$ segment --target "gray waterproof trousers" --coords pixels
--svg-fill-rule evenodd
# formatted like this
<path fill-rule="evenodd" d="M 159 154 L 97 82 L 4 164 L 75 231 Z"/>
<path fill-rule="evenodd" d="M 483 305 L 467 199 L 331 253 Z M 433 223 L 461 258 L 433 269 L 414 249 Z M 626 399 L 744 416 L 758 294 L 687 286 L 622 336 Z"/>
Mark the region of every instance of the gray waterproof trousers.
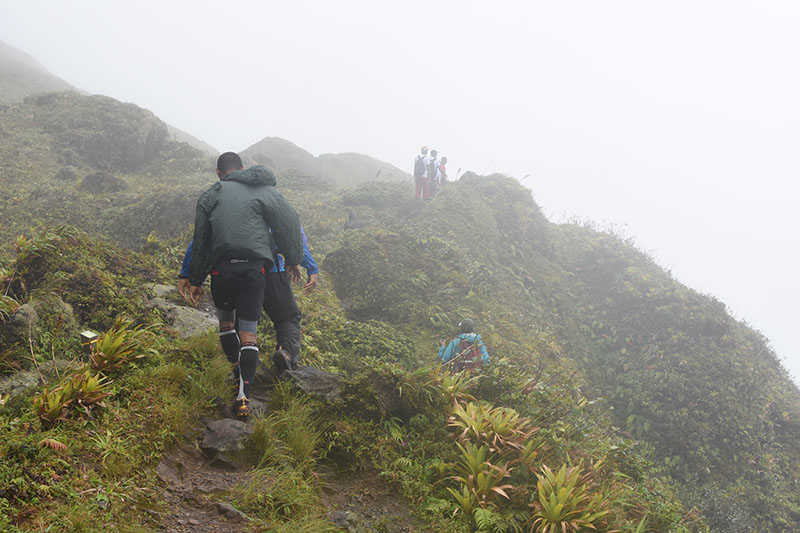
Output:
<path fill-rule="evenodd" d="M 276 349 L 280 346 L 290 354 L 293 367 L 299 363 L 301 332 L 300 322 L 302 316 L 293 293 L 288 273 L 283 272 L 271 272 L 267 274 L 266 279 L 263 308 L 273 323 L 276 333 Z"/>

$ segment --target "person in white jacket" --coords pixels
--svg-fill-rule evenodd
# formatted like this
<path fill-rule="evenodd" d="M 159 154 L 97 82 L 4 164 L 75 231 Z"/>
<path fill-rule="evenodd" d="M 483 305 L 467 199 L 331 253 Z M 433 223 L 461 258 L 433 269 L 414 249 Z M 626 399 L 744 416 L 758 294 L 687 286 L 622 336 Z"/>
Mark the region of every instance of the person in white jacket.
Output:
<path fill-rule="evenodd" d="M 442 176 L 440 166 L 440 161 L 438 158 L 438 152 L 435 150 L 431 150 L 430 154 L 428 170 L 429 181 L 430 197 L 433 197 L 438 192 L 441 182 L 441 178 Z"/>
<path fill-rule="evenodd" d="M 430 198 L 430 183 L 428 170 L 430 163 L 430 159 L 428 156 L 428 149 L 426 145 L 421 148 L 421 153 L 415 158 L 413 176 L 414 174 L 415 186 L 415 197 L 419 202 L 421 194 L 424 201 Z"/>

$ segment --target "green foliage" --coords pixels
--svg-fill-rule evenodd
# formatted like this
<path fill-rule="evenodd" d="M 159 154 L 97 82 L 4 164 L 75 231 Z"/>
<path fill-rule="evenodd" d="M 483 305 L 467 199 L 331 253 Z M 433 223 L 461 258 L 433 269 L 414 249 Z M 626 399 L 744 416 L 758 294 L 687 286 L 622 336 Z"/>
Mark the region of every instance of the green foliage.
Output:
<path fill-rule="evenodd" d="M 455 404 L 449 422 L 449 426 L 462 430 L 459 435 L 459 439 L 485 444 L 493 451 L 510 448 L 523 449 L 526 442 L 538 428 L 530 428 L 530 422 L 524 419 L 513 409 L 501 407 L 490 407 L 484 404 L 469 402 L 465 404 Z"/>
<path fill-rule="evenodd" d="M 321 452 L 322 434 L 317 418 L 315 406 L 311 401 L 283 387 L 275 389 L 270 414 L 266 417 L 255 421 L 250 443 L 258 466 L 250 474 L 250 479 L 237 495 L 237 501 L 244 510 L 256 517 L 256 522 L 270 530 L 293 531 L 311 527 L 320 531 L 337 531 L 323 517 L 320 511 L 318 480 L 312 471 Z"/>
<path fill-rule="evenodd" d="M 133 319 L 143 319 L 147 313 L 144 304 L 144 282 L 158 277 L 158 268 L 147 258 L 90 239 L 86 234 L 68 226 L 42 228 L 31 237 L 20 236 L 15 243 L 17 254 L 13 263 L 14 275 L 7 281 L 9 294 L 18 300 L 23 300 L 37 290 L 60 294 L 72 307 L 78 320 L 94 328 L 105 329 L 113 324 L 117 316 L 127 316 Z"/>
<path fill-rule="evenodd" d="M 473 511 L 473 515 L 477 531 L 483 532 L 486 531 L 491 532 L 498 523 L 499 522 L 498 517 L 491 509 L 483 508 L 475 508 Z"/>
<path fill-rule="evenodd" d="M 51 424 L 64 419 L 72 414 L 91 416 L 91 411 L 97 407 L 105 407 L 103 400 L 110 395 L 110 382 L 98 373 L 93 375 L 87 370 L 73 374 L 65 379 L 62 383 L 51 389 L 45 388 L 33 398 L 33 405 L 39 417 L 44 421 Z"/>
<path fill-rule="evenodd" d="M 320 428 L 314 416 L 292 420 L 282 407 L 259 424 L 256 449 L 279 498 L 253 492 L 243 501 L 264 528 L 290 527 L 286 501 L 297 497 L 297 525 L 324 529 L 308 468 L 323 456 L 344 469 L 377 466 L 437 529 L 519 531 L 533 522 L 528 504 L 536 501 L 544 464 L 584 464 L 577 483 L 564 497 L 589 513 L 609 512 L 597 519 L 597 528 L 664 531 L 712 530 L 795 530 L 800 502 L 794 480 L 800 458 L 800 396 L 762 335 L 730 317 L 722 303 L 684 287 L 625 240 L 586 226 L 549 224 L 527 190 L 508 177 L 467 175 L 418 208 L 404 184 L 374 182 L 374 171 L 364 180 L 361 161 L 347 162 L 347 179 L 368 183 L 350 190 L 335 190 L 333 168 L 313 174 L 286 158 L 279 182 L 302 216 L 312 249 L 323 267 L 322 282 L 313 295 L 298 297 L 304 313 L 303 362 L 346 376 L 341 401 L 333 406 L 298 407 L 301 413 L 317 413 L 327 424 Z M 15 240 L 14 259 L 0 267 L 0 320 L 26 302 L 38 309 L 63 301 L 71 305 L 78 323 L 101 330 L 112 328 L 119 315 L 150 326 L 161 318 L 144 306 L 142 284 L 172 276 L 182 254 L 197 195 L 213 180 L 213 162 L 183 145 L 166 141 L 160 121 L 136 107 L 103 98 L 56 93 L 0 109 L 0 164 L 8 181 L 0 206 L 0 236 Z M 33 411 L 30 402 L 11 399 L 0 409 L 5 425 L 1 449 L 30 470 L 45 454 L 21 431 L 25 423 L 61 419 L 48 430 L 68 434 L 74 424 L 121 424 L 142 429 L 149 442 L 128 441 L 111 428 L 96 428 L 93 440 L 80 442 L 113 483 L 137 464 L 147 464 L 189 425 L 186 414 L 210 408 L 215 395 L 225 396 L 227 367 L 213 335 L 179 347 L 173 340 L 156 339 L 151 356 L 129 365 L 130 344 L 101 364 L 114 373 L 114 395 L 103 400 L 108 407 L 85 421 L 72 421 L 77 411 L 59 380 L 48 385 Z M 2 345 L 3 371 L 79 355 L 71 324 L 41 312 L 43 325 L 38 334 Z M 433 368 L 436 340 L 447 337 L 462 316 L 474 318 L 493 361 L 478 377 L 452 376 Z M 13 486 L 18 499 L 46 498 L 56 489 L 13 466 L 0 473 L 0 490 Z M 103 194 L 77 189 L 83 176 L 105 171 L 128 183 L 129 189 Z M 56 518 L 53 527 L 84 527 L 79 500 L 62 494 L 69 517 Z M 147 258 L 89 238 L 90 233 L 145 247 Z M 355 208 L 365 227 L 346 234 L 341 227 L 349 207 Z M 304 472 L 293 477 L 265 458 L 281 457 Z M 22 513 L 19 502 L 0 497 L 0 515 Z M 469 471 L 462 448 L 487 455 Z M 250 157 L 278 158 L 263 145 Z M 686 506 L 676 502 L 671 477 Z M 51 224 L 73 222 L 81 231 Z M 602 493 L 603 505 L 591 503 Z"/>
<path fill-rule="evenodd" d="M 273 405 L 276 409 L 265 418 L 256 420 L 252 437 L 253 450 L 257 455 L 257 463 L 262 464 L 284 464 L 288 460 L 293 462 L 296 468 L 307 469 L 313 464 L 319 449 L 322 432 L 316 419 L 314 407 L 309 400 L 291 393 L 287 389 L 279 388 L 280 393 L 273 398 Z"/>
<path fill-rule="evenodd" d="M 100 336 L 89 358 L 90 368 L 107 376 L 122 369 L 128 365 L 155 352 L 150 347 L 154 341 L 152 334 L 149 330 L 142 327 L 142 325 L 134 326 L 131 320 L 117 319 L 113 326 Z"/>
<path fill-rule="evenodd" d="M 12 313 L 19 307 L 19 303 L 12 297 L 7 295 L 0 295 L 0 321 L 4 322 L 10 315 Z"/>
<path fill-rule="evenodd" d="M 587 528 L 597 530 L 596 523 L 609 512 L 604 509 L 604 496 L 600 493 L 590 495 L 588 488 L 590 480 L 586 474 L 582 474 L 580 466 L 569 467 L 565 464 L 555 473 L 544 464 L 538 477 L 537 488 L 537 501 L 530 505 L 537 510 L 533 516 L 532 531 L 547 533 L 581 531 Z"/>
<path fill-rule="evenodd" d="M 487 460 L 489 456 L 489 451 L 487 447 L 469 443 L 465 446 L 457 442 L 458 447 L 462 454 L 460 462 L 456 465 L 455 470 L 459 475 L 453 476 L 453 480 L 459 483 L 460 489 L 458 491 L 448 487 L 449 491 L 462 510 L 467 514 L 471 514 L 472 510 L 478 506 L 486 508 L 497 495 L 509 499 L 506 489 L 514 488 L 510 485 L 500 483 L 511 474 L 506 463 L 493 464 Z"/>
<path fill-rule="evenodd" d="M 406 434 L 404 430 L 402 420 L 396 417 L 391 417 L 383 421 L 384 429 L 391 437 L 396 442 L 401 445 L 405 445 L 406 443 L 405 438 Z"/>

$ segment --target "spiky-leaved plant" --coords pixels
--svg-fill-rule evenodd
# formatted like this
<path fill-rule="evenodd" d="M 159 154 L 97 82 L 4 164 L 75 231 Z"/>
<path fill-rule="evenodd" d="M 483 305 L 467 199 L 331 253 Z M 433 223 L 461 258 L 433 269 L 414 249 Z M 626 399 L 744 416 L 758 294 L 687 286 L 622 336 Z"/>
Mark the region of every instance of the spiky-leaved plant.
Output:
<path fill-rule="evenodd" d="M 521 450 L 525 448 L 526 441 L 539 429 L 532 426 L 529 420 L 519 415 L 515 410 L 503 407 L 492 407 L 481 403 L 469 402 L 463 405 L 455 403 L 448 425 L 461 430 L 460 439 L 486 444 L 492 452 L 496 452 L 511 449 Z"/>
<path fill-rule="evenodd" d="M 108 375 L 125 367 L 136 360 L 145 357 L 149 354 L 156 353 L 150 347 L 154 339 L 151 332 L 141 326 L 133 326 L 132 320 L 118 319 L 113 326 L 101 335 L 90 356 L 90 364 L 92 369 Z"/>
<path fill-rule="evenodd" d="M 488 461 L 490 451 L 487 447 L 471 443 L 464 445 L 456 443 L 461 452 L 461 459 L 456 468 L 459 475 L 451 477 L 460 484 L 459 490 L 447 488 L 464 513 L 471 513 L 475 507 L 488 507 L 491 496 L 498 495 L 508 499 L 507 491 L 513 486 L 506 484 L 501 484 L 510 473 L 506 461 L 495 465 Z"/>
<path fill-rule="evenodd" d="M 110 382 L 104 377 L 99 374 L 92 375 L 89 369 L 75 373 L 68 377 L 59 385 L 51 389 L 46 387 L 32 399 L 34 408 L 39 416 L 44 422 L 52 424 L 66 417 L 73 412 L 89 416 L 95 407 L 104 407 L 103 400 L 110 395 Z"/>
<path fill-rule="evenodd" d="M 587 474 L 582 474 L 580 465 L 569 467 L 565 464 L 555 473 L 544 464 L 541 472 L 538 476 L 537 489 L 534 502 L 528 504 L 536 510 L 532 518 L 531 533 L 577 532 L 586 529 L 597 529 L 596 525 L 609 511 L 604 509 L 603 494 L 590 495 L 588 489 L 590 482 Z"/>

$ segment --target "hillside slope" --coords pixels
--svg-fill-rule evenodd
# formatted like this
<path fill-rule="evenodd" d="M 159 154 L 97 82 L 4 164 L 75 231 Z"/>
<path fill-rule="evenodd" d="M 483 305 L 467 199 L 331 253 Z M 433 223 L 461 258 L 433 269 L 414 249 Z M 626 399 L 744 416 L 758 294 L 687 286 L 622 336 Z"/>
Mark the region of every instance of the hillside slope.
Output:
<path fill-rule="evenodd" d="M 39 529 L 98 531 L 338 531 L 526 531 L 548 503 L 546 492 L 537 492 L 536 483 L 556 471 L 577 489 L 573 493 L 557 491 L 552 496 L 578 508 L 570 521 L 604 530 L 689 532 L 703 525 L 698 517 L 679 506 L 668 484 L 646 459 L 646 449 L 616 433 L 602 404 L 586 399 L 561 363 L 553 361 L 536 376 L 520 372 L 492 345 L 495 362 L 478 377 L 455 376 L 430 364 L 427 343 L 378 320 L 352 321 L 326 279 L 311 296 L 297 294 L 304 313 L 303 362 L 310 365 L 276 383 L 268 371 L 258 374 L 251 397 L 257 414 L 248 426 L 225 413 L 234 393 L 215 332 L 182 340 L 172 319 L 181 308 L 179 297 L 147 282 L 174 282 L 175 259 L 151 242 L 147 254 L 137 254 L 92 239 L 76 229 L 60 227 L 17 240 L 14 260 L 0 272 L 0 305 L 0 463 L 0 529 L 15 532 Z M 103 334 L 88 361 L 76 335 L 89 325 Z M 265 323 L 259 334 L 262 346 L 270 346 L 275 332 Z M 325 380 L 294 387 L 303 375 Z M 219 517 L 220 503 L 234 519 Z M 547 520 L 562 524 L 557 512 Z M 245 449 L 232 447 L 238 436 Z"/>
<path fill-rule="evenodd" d="M 278 186 L 297 208 L 326 281 L 318 294 L 300 299 L 306 317 L 303 342 L 306 362 L 348 378 L 346 406 L 318 406 L 318 414 L 333 421 L 327 450 L 320 444 L 311 454 L 343 468 L 376 468 L 420 505 L 418 512 L 443 530 L 494 523 L 510 529 L 533 521 L 531 508 L 541 511 L 536 488 L 547 466 L 577 466 L 597 510 L 610 501 L 611 511 L 596 518 L 599 524 L 633 532 L 640 523 L 653 530 L 700 531 L 704 522 L 712 531 L 791 531 L 800 528 L 800 394 L 761 335 L 731 317 L 722 303 L 685 287 L 629 243 L 589 227 L 548 222 L 528 190 L 509 177 L 467 174 L 424 205 L 415 203 L 410 184 L 388 175 L 399 170 L 358 154 L 315 157 L 286 141 L 269 137 L 244 152 L 252 160 L 274 164 L 279 170 Z M 105 97 L 65 92 L 32 96 L 0 110 L 0 235 L 10 256 L 0 262 L 0 319 L 9 320 L 26 301 L 39 310 L 72 308 L 79 324 L 108 329 L 119 314 L 155 328 L 163 317 L 147 310 L 139 287 L 148 281 L 173 281 L 198 194 L 214 181 L 212 157 L 170 138 L 167 126 L 149 111 Z M 465 385 L 429 368 L 439 339 L 450 336 L 463 316 L 474 317 L 494 360 L 482 378 Z M 58 350 L 79 361 L 80 349 L 47 314 L 47 327 L 37 339 L 0 330 L 2 372 L 12 372 L 51 360 Z M 9 436 L 9 454 L 30 461 L 36 477 L 56 472 L 52 455 L 43 471 L 27 428 L 40 424 L 28 398 L 15 401 L 2 426 Z M 479 417 L 513 412 L 524 420 L 507 449 L 481 434 L 453 432 L 461 409 Z M 477 454 L 484 445 L 500 486 L 513 485 L 509 499 L 496 492 L 470 493 L 456 443 Z M 169 378 L 205 366 L 165 336 L 160 351 L 181 353 L 182 369 L 168 368 L 168 358 L 129 377 L 135 385 L 159 375 L 177 396 L 191 380 Z M 3 481 L 16 487 L 9 503 L 22 524 L 32 491 L 18 487 L 40 479 L 6 463 Z M 121 394 L 107 418 L 93 420 L 98 429 L 115 417 L 134 417 Z M 142 258 L 95 240 L 97 236 L 149 252 Z M 172 421 L 170 437 L 152 441 L 159 451 L 175 441 L 183 426 Z M 364 226 L 356 232 L 343 229 L 348 210 L 355 210 Z M 136 450 L 137 461 L 154 466 L 152 449 Z M 99 475 L 122 484 L 97 458 Z M 212 400 L 195 391 L 204 400 L 191 413 L 199 416 Z M 165 400 L 151 390 L 140 402 Z M 70 223 L 81 230 L 53 229 L 53 224 Z M 674 479 L 680 506 L 668 487 Z M 454 510 L 461 515 L 447 526 Z M 520 448 L 536 455 L 518 456 Z"/>
<path fill-rule="evenodd" d="M 339 296 L 356 319 L 377 318 L 407 332 L 425 336 L 431 346 L 462 316 L 472 316 L 498 354 L 524 369 L 535 363 L 529 355 L 545 344 L 554 363 L 563 356 L 581 370 L 583 387 L 609 402 L 618 426 L 653 446 L 659 461 L 682 484 L 686 500 L 703 509 L 716 531 L 788 531 L 800 524 L 795 478 L 800 462 L 800 394 L 763 337 L 730 316 L 722 303 L 685 287 L 631 245 L 605 233 L 574 225 L 555 225 L 546 221 L 528 193 L 510 178 L 468 176 L 446 188 L 417 215 L 404 220 L 395 213 L 397 201 L 393 191 L 376 191 L 370 203 L 382 209 L 382 225 L 345 237 L 340 248 L 329 253 L 324 264 L 333 279 Z"/>
<path fill-rule="evenodd" d="M 149 111 L 102 96 L 86 96 L 72 92 L 50 93 L 27 97 L 25 101 L 0 110 L 0 182 L 4 185 L 0 197 L 0 236 L 6 241 L 40 223 L 72 223 L 87 231 L 130 245 L 141 245 L 151 232 L 166 234 L 185 230 L 193 220 L 194 206 L 199 191 L 213 182 L 214 159 L 187 144 L 171 141 L 167 126 Z"/>
<path fill-rule="evenodd" d="M 5 43 L 0 40 L 0 104 L 9 104 L 20 101 L 27 96 L 38 93 L 57 91 L 74 90 L 71 85 L 50 73 L 31 56 Z"/>
<path fill-rule="evenodd" d="M 83 92 L 61 79 L 53 75 L 32 57 L 20 50 L 0 41 L 0 104 L 8 105 L 21 102 L 27 97 L 43 93 L 67 91 Z M 214 148 L 186 132 L 171 125 L 167 125 L 172 140 L 182 143 L 186 143 L 212 156 L 216 156 L 219 152 Z"/>
<path fill-rule="evenodd" d="M 410 182 L 410 175 L 392 165 L 362 154 L 354 153 L 330 154 L 322 154 L 318 157 L 286 140 L 274 137 L 267 137 L 242 151 L 241 155 L 248 157 L 257 163 L 270 166 L 289 174 L 298 174 L 326 179 L 339 186 L 352 186 L 374 180 Z"/>

